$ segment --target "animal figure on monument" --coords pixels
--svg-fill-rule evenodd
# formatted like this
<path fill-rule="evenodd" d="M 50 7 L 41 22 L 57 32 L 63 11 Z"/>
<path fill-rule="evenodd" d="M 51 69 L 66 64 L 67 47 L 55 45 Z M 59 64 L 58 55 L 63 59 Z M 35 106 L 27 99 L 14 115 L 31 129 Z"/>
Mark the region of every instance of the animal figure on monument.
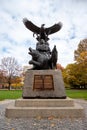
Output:
<path fill-rule="evenodd" d="M 50 63 L 50 59 L 51 59 L 49 55 L 47 57 L 47 53 L 46 52 L 42 53 L 41 53 L 37 50 L 35 50 L 31 48 L 29 48 L 29 52 L 30 50 L 29 54 L 32 56 L 32 60 L 29 61 L 29 64 L 33 64 L 33 68 L 31 69 L 39 69 L 37 70 L 46 69 L 50 69 L 51 67 Z"/>
<path fill-rule="evenodd" d="M 25 18 L 24 17 L 23 22 L 27 29 L 31 30 L 33 33 L 33 37 L 35 33 L 37 37 L 36 38 L 38 42 L 37 42 L 36 46 L 36 50 L 35 50 L 31 48 L 29 48 L 29 53 L 32 57 L 32 60 L 29 61 L 29 64 L 33 64 L 33 68 L 32 69 L 40 70 L 43 69 L 55 69 L 56 67 L 58 54 L 57 51 L 56 46 L 54 46 L 53 51 L 52 49 L 52 53 L 49 46 L 49 43 L 47 41 L 49 40 L 48 35 L 52 34 L 60 30 L 62 26 L 62 23 L 60 22 L 56 24 L 53 25 L 53 26 L 46 28 L 43 26 L 46 24 L 42 24 L 41 27 L 39 27 L 35 25 L 30 21 Z"/>
<path fill-rule="evenodd" d="M 31 48 L 29 48 L 29 53 L 32 57 L 32 60 L 29 61 L 29 64 L 33 64 L 33 68 L 31 69 L 39 69 L 37 70 L 46 69 L 55 69 L 56 68 L 57 56 L 57 52 L 56 47 L 55 45 L 52 51 L 52 55 L 50 55 L 45 52 L 40 53 L 38 50 L 35 50 Z"/>
<path fill-rule="evenodd" d="M 58 58 L 58 53 L 55 45 L 52 51 L 51 57 L 52 69 L 55 69 L 57 66 L 56 65 Z"/>
<path fill-rule="evenodd" d="M 62 28 L 62 24 L 63 23 L 59 22 L 58 23 L 53 25 L 53 26 L 47 28 L 43 27 L 46 25 L 44 24 L 42 24 L 41 27 L 39 27 L 34 24 L 26 18 L 25 19 L 24 17 L 23 22 L 27 29 L 31 30 L 33 33 L 33 37 L 35 33 L 37 36 L 36 40 L 37 39 L 39 42 L 41 38 L 42 39 L 45 39 L 43 40 L 48 41 L 49 40 L 48 35 L 50 35 L 58 31 Z"/>

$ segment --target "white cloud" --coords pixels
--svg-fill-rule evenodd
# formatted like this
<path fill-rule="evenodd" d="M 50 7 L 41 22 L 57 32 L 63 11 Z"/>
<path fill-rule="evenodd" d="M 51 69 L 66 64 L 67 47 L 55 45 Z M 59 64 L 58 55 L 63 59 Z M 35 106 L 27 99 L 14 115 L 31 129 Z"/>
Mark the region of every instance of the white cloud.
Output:
<path fill-rule="evenodd" d="M 66 0 L 68 1 L 62 0 L 49 0 L 51 1 L 43 0 L 45 1 L 37 0 L 10 0 L 0 0 L 0 59 L 5 56 L 11 56 L 16 58 L 20 64 L 24 65 L 28 64 L 29 59 L 31 58 L 28 54 L 28 49 L 30 46 L 35 49 L 36 42 L 37 42 L 35 38 L 33 38 L 33 34 L 29 30 L 24 27 L 22 20 L 25 16 L 26 17 L 39 27 L 43 23 L 45 23 L 47 28 L 48 27 L 60 21 L 64 24 L 63 25 L 62 29 L 58 32 L 54 34 L 49 36 L 50 39 L 49 42 L 51 49 L 52 49 L 54 45 L 56 45 L 58 50 L 59 58 L 58 62 L 64 66 L 65 66 L 69 63 L 73 62 L 74 56 L 74 51 L 77 47 L 78 44 L 81 39 L 86 38 L 87 38 L 87 9 L 86 4 L 87 6 L 87 1 L 85 0 Z"/>

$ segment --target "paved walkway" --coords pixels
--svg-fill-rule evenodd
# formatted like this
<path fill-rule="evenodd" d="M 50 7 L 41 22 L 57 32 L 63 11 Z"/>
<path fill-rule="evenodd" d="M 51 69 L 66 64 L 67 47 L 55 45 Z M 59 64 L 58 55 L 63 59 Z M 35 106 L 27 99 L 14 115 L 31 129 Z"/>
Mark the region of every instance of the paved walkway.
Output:
<path fill-rule="evenodd" d="M 5 109 L 8 105 L 12 103 L 13 104 L 14 104 L 14 100 L 10 100 L 0 101 L 0 130 L 87 130 L 87 101 L 83 100 L 76 99 L 75 102 L 76 102 L 83 106 L 85 111 L 85 115 L 86 115 L 84 119 L 81 118 L 77 119 L 59 119 L 51 117 L 46 118 L 36 117 L 38 118 L 33 118 L 17 119 L 9 119 L 5 117 Z"/>

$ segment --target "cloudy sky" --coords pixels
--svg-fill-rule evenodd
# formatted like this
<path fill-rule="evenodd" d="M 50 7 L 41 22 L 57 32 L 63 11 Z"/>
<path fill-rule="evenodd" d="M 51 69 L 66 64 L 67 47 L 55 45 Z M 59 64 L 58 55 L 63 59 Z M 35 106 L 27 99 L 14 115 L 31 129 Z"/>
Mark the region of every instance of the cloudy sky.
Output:
<path fill-rule="evenodd" d="M 65 67 L 68 63 L 73 63 L 74 59 L 74 50 L 78 48 L 77 47 L 81 39 L 87 38 L 87 0 L 0 0 L 0 62 L 3 57 L 15 57 L 22 66 L 24 65 L 28 65 L 28 61 L 32 58 L 28 54 L 28 48 L 30 47 L 35 48 L 36 46 L 36 42 L 37 42 L 35 38 L 33 38 L 33 33 L 26 28 L 25 27 L 22 21 L 25 17 L 31 21 L 35 24 L 40 27 L 44 22 L 45 26 L 45 27 L 49 27 L 54 24 L 59 22 L 60 20 L 63 24 L 63 26 L 60 31 L 49 36 L 50 40 L 49 39 L 50 48 L 52 49 L 54 45 L 56 45 L 58 52 L 58 63 Z"/>

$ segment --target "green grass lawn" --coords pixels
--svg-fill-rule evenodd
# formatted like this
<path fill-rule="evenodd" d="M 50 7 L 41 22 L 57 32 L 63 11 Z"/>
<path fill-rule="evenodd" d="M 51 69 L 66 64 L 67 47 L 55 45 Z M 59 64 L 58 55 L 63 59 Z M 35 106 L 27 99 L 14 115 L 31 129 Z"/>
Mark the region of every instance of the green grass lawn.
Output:
<path fill-rule="evenodd" d="M 7 90 L 0 90 L 0 100 L 11 99 L 17 99 L 22 97 L 22 90 L 9 90 L 11 91 Z"/>
<path fill-rule="evenodd" d="M 68 97 L 73 98 L 79 99 L 83 99 L 87 100 L 87 90 L 66 90 L 66 93 Z"/>
<path fill-rule="evenodd" d="M 11 91 L 7 90 L 0 90 L 0 100 L 11 99 L 17 99 L 22 97 L 22 90 L 9 90 Z M 67 97 L 74 98 L 83 99 L 87 100 L 87 90 L 66 90 Z"/>

